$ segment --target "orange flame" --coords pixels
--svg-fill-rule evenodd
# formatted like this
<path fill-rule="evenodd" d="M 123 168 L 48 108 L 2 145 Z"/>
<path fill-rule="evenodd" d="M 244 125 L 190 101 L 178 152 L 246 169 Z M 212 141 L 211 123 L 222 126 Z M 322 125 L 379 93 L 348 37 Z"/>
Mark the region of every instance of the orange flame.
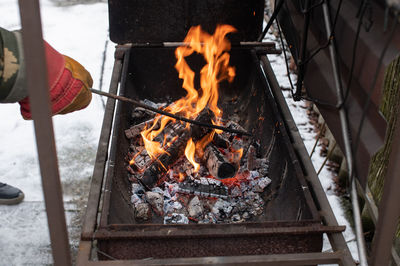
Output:
<path fill-rule="evenodd" d="M 183 182 L 185 179 L 185 175 L 183 173 L 179 173 L 179 179 L 178 180 L 179 182 Z"/>
<path fill-rule="evenodd" d="M 185 155 L 186 157 L 189 161 L 194 167 L 194 171 L 197 172 L 199 170 L 200 166 L 194 159 L 195 149 L 195 145 L 192 139 L 190 138 L 185 149 Z"/>
<path fill-rule="evenodd" d="M 213 35 L 211 35 L 203 31 L 199 25 L 191 28 L 183 41 L 189 45 L 179 47 L 175 50 L 175 54 L 177 61 L 175 67 L 183 81 L 182 87 L 186 90 L 187 94 L 183 97 L 164 109 L 164 110 L 173 114 L 179 113 L 180 115 L 190 119 L 195 119 L 202 110 L 207 107 L 214 113 L 216 118 L 213 124 L 220 125 L 220 121 L 222 116 L 222 110 L 217 106 L 219 94 L 218 93 L 219 83 L 224 80 L 232 82 L 235 75 L 235 68 L 229 65 L 230 54 L 228 53 L 231 48 L 230 42 L 224 37 L 228 34 L 237 30 L 229 25 L 218 25 Z M 176 121 L 169 117 L 157 115 L 152 126 L 144 129 L 141 133 L 146 150 L 153 160 L 166 151 L 161 144 L 153 139 L 164 129 L 167 124 Z M 195 52 L 204 56 L 206 63 L 200 72 L 200 88 L 198 91 L 194 85 L 194 80 L 195 74 L 184 59 Z M 185 151 L 186 158 L 193 164 L 196 172 L 200 168 L 199 164 L 195 161 L 194 156 L 197 149 L 203 150 L 206 145 L 211 141 L 215 130 L 213 132 L 194 145 L 192 138 L 188 142 Z M 153 130 L 159 119 L 161 119 L 159 129 Z M 164 147 L 169 145 L 164 143 Z M 186 127 L 190 126 L 187 123 Z"/>

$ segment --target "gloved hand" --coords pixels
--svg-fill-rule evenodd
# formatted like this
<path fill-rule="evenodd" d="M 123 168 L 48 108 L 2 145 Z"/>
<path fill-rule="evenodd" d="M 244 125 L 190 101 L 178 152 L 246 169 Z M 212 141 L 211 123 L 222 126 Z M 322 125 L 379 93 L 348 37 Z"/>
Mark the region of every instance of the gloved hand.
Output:
<path fill-rule="evenodd" d="M 91 94 L 90 89 L 92 86 L 93 81 L 88 71 L 76 61 L 69 57 L 59 53 L 44 41 L 50 92 L 51 107 L 53 114 L 64 114 L 85 108 L 91 102 Z M 31 119 L 30 107 L 25 78 L 25 66 L 24 62 L 21 37 L 19 32 L 10 32 L 0 28 L 0 102 L 19 102 L 21 106 L 21 113 L 24 119 Z"/>

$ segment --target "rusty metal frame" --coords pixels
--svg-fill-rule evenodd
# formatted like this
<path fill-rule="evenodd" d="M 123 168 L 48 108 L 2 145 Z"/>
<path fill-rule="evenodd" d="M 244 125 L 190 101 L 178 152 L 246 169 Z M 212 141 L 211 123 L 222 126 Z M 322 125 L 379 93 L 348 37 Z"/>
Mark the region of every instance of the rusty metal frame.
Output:
<path fill-rule="evenodd" d="M 39 0 L 19 0 L 20 13 L 22 28 L 22 35 L 24 50 L 24 54 L 26 66 L 27 84 L 30 100 L 31 112 L 33 117 L 41 176 L 50 235 L 54 264 L 59 265 L 67 266 L 71 265 L 71 259 L 69 243 L 63 203 L 62 191 L 58 167 L 56 148 L 53 129 L 47 72 L 43 39 L 42 34 Z"/>
<path fill-rule="evenodd" d="M 341 265 L 355 265 L 344 239 L 340 232 L 343 228 L 338 225 L 314 170 L 304 146 L 298 133 L 292 132 L 297 130 L 287 106 L 282 95 L 282 101 L 277 101 L 278 108 L 286 123 L 288 130 L 290 139 L 301 162 L 302 170 L 305 172 L 307 181 L 312 184 L 314 199 L 318 205 L 324 224 L 321 229 L 328 234 L 335 252 L 319 253 L 289 254 L 259 255 L 247 256 L 204 257 L 200 258 L 187 258 L 144 260 L 125 260 L 93 261 L 91 257 L 92 252 L 99 251 L 96 246 L 97 244 L 95 238 L 108 238 L 100 231 L 96 230 L 96 224 L 87 231 L 82 231 L 82 236 L 76 265 L 129 265 L 133 263 L 141 265 L 174 265 L 178 264 L 183 265 L 202 265 L 206 264 L 243 265 L 294 265 L 338 263 Z M 279 91 L 280 89 L 273 72 L 270 72 L 264 67 L 269 65 L 268 59 L 262 55 L 261 60 L 264 72 L 267 73 L 269 83 L 273 92 Z M 112 83 L 109 90 L 116 90 L 121 74 L 121 66 L 119 61 L 124 59 L 118 57 L 114 66 Z M 103 126 L 101 139 L 110 138 L 110 129 L 112 121 L 112 111 L 109 110 L 105 116 Z M 94 184 L 100 184 L 104 176 L 104 171 L 93 177 Z M 106 151 L 109 149 L 104 149 L 103 152 L 99 149 L 103 156 L 97 155 L 101 160 L 104 166 L 106 162 Z M 94 197 L 90 197 L 88 207 L 94 204 L 98 207 L 99 199 L 93 200 Z M 101 187 L 91 187 L 99 192 L 98 197 L 100 197 Z M 91 219 L 85 218 L 85 221 L 93 221 L 94 215 Z M 120 50 L 120 54 L 126 51 L 126 46 L 124 50 Z M 275 93 L 273 93 L 275 98 L 280 97 Z M 282 113 L 282 108 L 288 111 Z M 124 48 L 121 45 L 117 50 L 118 55 L 118 49 Z M 125 238 L 125 233 L 120 235 Z M 115 102 L 111 98 L 109 101 Z M 324 197 L 321 201 L 319 197 Z"/>

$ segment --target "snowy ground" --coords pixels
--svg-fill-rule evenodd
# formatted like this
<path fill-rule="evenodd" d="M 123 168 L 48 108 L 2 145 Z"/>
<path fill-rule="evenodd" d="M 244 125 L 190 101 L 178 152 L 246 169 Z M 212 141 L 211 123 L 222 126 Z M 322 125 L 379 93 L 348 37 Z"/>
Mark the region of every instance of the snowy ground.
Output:
<path fill-rule="evenodd" d="M 35 140 L 32 122 L 23 120 L 19 112 L 19 104 L 0 105 L 0 181 L 19 187 L 25 194 L 25 201 L 17 206 L 0 206 L 0 265 L 47 265 L 52 263 L 51 251 L 35 144 Z M 94 95 L 91 105 L 84 110 L 67 115 L 53 117 L 60 170 L 64 193 L 64 199 L 72 247 L 76 249 L 79 240 L 80 220 L 87 196 L 89 180 L 92 172 L 103 114 L 103 102 L 99 97 Z M 41 0 L 43 29 L 45 39 L 57 50 L 72 57 L 84 65 L 92 75 L 94 82 L 94 87 L 98 89 L 104 49 L 108 35 L 108 15 L 107 4 L 93 1 L 89 4 L 59 6 L 59 1 Z M 304 103 L 295 103 L 289 98 L 287 99 L 308 150 L 312 147 L 315 135 L 304 109 L 298 106 Z M 17 0 L 0 0 L 0 27 L 12 30 L 20 28 Z M 270 59 L 273 63 L 278 79 L 283 87 L 288 87 L 286 71 L 281 57 L 271 55 Z M 113 59 L 114 46 L 110 41 L 107 46 L 107 57 L 104 74 L 103 90 L 108 89 Z M 335 211 L 339 224 L 348 225 L 341 210 L 339 200 L 334 194 L 328 192 L 328 198 Z M 333 184 L 330 172 L 324 169 L 320 176 L 322 185 L 326 189 Z M 318 151 L 313 157 L 313 162 L 316 167 L 320 166 L 323 160 Z M 354 236 L 349 226 L 345 234 L 346 240 L 352 240 Z M 354 242 L 349 241 L 352 251 L 356 254 Z"/>
<path fill-rule="evenodd" d="M 19 187 L 25 194 L 25 199 L 22 204 L 15 206 L 0 206 L 0 265 L 44 265 L 52 262 L 47 223 L 35 144 L 35 140 L 32 122 L 23 120 L 19 112 L 19 104 L 0 105 L 0 181 Z M 84 208 L 81 204 L 86 201 L 89 180 L 92 172 L 103 114 L 103 105 L 99 97 L 94 95 L 91 105 L 84 110 L 67 115 L 54 117 L 54 124 L 60 171 L 63 186 L 65 206 L 72 240 L 72 246 L 77 247 L 80 222 L 78 218 Z M 96 3 L 85 5 L 74 5 L 63 7 L 59 7 L 49 0 L 41 0 L 41 9 L 44 37 L 55 49 L 77 60 L 88 69 L 94 79 L 94 87 L 98 89 L 105 42 L 108 38 L 108 16 L 107 3 Z M 0 0 L 0 26 L 9 30 L 19 29 L 20 21 L 17 0 Z M 113 44 L 109 43 L 108 48 L 106 66 L 104 74 L 104 84 L 109 84 L 113 57 Z"/>
<path fill-rule="evenodd" d="M 295 121 L 307 150 L 310 154 L 316 140 L 317 134 L 314 130 L 314 126 L 309 122 L 309 118 L 307 114 L 307 109 L 303 101 L 297 102 L 294 101 L 289 90 L 290 84 L 285 63 L 283 54 L 281 55 L 269 55 L 268 57 L 281 87 L 286 89 L 283 93 L 290 110 Z M 345 225 L 346 229 L 344 235 L 354 259 L 358 261 L 358 255 L 357 246 L 354 233 L 343 211 L 340 198 L 335 194 L 334 189 L 335 185 L 332 179 L 334 175 L 331 171 L 324 167 L 319 175 L 319 178 L 335 215 L 339 225 Z M 318 145 L 311 159 L 315 169 L 319 169 L 325 159 L 324 157 L 320 156 L 321 150 L 321 146 Z M 268 34 L 264 40 L 277 42 L 279 47 L 282 49 L 279 39 L 272 34 Z M 325 235 L 323 249 L 327 251 L 331 250 L 329 242 Z M 296 82 L 296 75 L 291 74 L 292 82 L 294 86 Z M 287 49 L 288 58 L 291 52 Z M 286 44 L 284 48 L 288 48 Z"/>

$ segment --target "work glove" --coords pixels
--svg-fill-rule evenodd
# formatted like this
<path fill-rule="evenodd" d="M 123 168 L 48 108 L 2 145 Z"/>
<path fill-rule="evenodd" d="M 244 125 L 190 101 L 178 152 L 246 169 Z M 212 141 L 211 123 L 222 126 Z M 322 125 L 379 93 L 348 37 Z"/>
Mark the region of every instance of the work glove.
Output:
<path fill-rule="evenodd" d="M 88 71 L 76 61 L 69 57 L 59 53 L 46 42 L 44 42 L 48 76 L 52 114 L 64 114 L 85 108 L 91 102 L 91 89 L 93 81 Z M 26 86 L 26 78 L 21 36 L 19 32 L 10 32 L 0 28 L 0 102 L 19 102 L 21 107 L 21 113 L 24 119 L 31 119 L 30 107 L 28 94 Z"/>

